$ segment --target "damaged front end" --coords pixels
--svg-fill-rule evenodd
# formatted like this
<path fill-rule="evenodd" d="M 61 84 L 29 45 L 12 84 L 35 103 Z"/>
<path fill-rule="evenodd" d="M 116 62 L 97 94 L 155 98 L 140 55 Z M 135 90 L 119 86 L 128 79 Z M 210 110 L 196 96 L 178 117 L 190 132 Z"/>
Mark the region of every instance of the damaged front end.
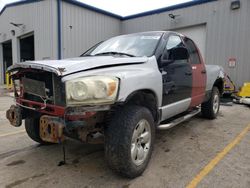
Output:
<path fill-rule="evenodd" d="M 88 105 L 84 104 L 84 106 L 79 105 L 79 99 L 76 103 L 73 99 L 70 99 L 73 105 L 67 105 L 66 84 L 62 81 L 62 77 L 52 72 L 51 72 L 29 68 L 21 68 L 10 73 L 14 84 L 14 93 L 16 105 L 12 105 L 6 113 L 6 117 L 14 127 L 20 127 L 23 119 L 29 118 L 35 118 L 39 117 L 39 125 L 33 125 L 35 126 L 39 126 L 39 136 L 44 142 L 59 143 L 64 141 L 66 136 L 85 142 L 94 144 L 103 142 L 103 123 L 106 115 L 110 108 L 110 104 L 98 105 Z M 78 88 L 70 88 L 74 90 Z"/>

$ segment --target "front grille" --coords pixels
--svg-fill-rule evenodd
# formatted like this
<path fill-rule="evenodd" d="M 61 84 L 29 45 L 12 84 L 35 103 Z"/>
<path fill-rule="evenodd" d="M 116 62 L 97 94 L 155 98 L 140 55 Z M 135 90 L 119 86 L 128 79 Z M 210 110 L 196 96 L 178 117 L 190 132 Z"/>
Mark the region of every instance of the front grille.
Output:
<path fill-rule="evenodd" d="M 41 71 L 33 71 L 31 72 L 25 72 L 24 77 L 20 79 L 22 79 L 23 86 L 24 90 L 23 89 L 24 93 L 23 98 L 29 100 L 43 103 L 45 98 L 48 104 L 53 104 L 61 106 L 65 106 L 65 96 L 64 85 L 61 81 L 61 78 L 56 75 L 53 73 Z"/>

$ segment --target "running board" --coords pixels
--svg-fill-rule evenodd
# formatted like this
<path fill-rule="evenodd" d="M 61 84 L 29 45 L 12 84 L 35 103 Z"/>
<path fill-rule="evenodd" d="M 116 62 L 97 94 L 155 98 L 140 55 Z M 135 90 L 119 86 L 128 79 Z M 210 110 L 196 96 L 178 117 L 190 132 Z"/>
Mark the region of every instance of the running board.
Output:
<path fill-rule="evenodd" d="M 200 111 L 200 107 L 199 109 L 196 109 L 185 115 L 170 122 L 171 123 L 164 124 L 160 124 L 157 128 L 157 129 L 162 130 L 166 130 L 171 128 L 191 118 L 199 113 L 200 113 L 201 109 Z"/>

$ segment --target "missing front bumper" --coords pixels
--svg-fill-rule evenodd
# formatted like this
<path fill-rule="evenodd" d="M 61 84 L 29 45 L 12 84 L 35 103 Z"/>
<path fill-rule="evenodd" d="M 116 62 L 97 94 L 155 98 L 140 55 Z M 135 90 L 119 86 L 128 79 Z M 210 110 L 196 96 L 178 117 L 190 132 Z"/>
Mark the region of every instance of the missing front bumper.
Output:
<path fill-rule="evenodd" d="M 61 119 L 57 117 L 54 117 L 45 115 L 40 117 L 40 138 L 44 141 L 52 143 L 60 143 L 64 141 L 65 137 L 63 134 L 63 130 L 65 126 Z"/>
<path fill-rule="evenodd" d="M 43 141 L 53 143 L 62 143 L 65 139 L 66 136 L 79 140 L 86 143 L 95 144 L 99 144 L 104 142 L 104 138 L 102 133 L 101 135 L 102 129 L 100 128 L 96 128 L 95 126 L 95 122 L 90 121 L 92 120 L 86 121 L 71 121 L 65 122 L 62 118 L 45 115 L 44 115 L 40 117 L 40 121 L 39 125 L 40 129 L 40 137 Z"/>

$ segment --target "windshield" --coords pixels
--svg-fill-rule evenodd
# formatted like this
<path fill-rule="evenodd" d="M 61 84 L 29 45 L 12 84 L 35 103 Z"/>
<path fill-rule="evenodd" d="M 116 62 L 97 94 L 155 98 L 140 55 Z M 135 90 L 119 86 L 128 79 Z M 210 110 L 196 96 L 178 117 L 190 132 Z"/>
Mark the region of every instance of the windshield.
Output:
<path fill-rule="evenodd" d="M 134 56 L 138 57 L 143 56 L 148 56 L 148 57 L 152 56 L 163 33 L 161 32 L 154 32 L 150 33 L 141 33 L 125 35 L 114 37 L 103 42 L 97 45 L 96 45 L 82 55 L 83 56 L 87 56 L 106 55 L 117 55 Z"/>

